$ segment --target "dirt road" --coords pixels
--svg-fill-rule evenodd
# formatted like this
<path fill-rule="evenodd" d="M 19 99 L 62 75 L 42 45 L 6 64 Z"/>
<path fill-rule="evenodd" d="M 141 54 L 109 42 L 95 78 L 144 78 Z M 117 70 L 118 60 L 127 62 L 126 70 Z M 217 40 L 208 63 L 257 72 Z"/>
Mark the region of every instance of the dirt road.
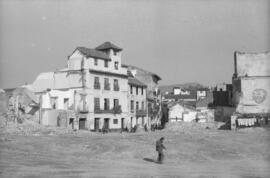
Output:
<path fill-rule="evenodd" d="M 103 135 L 99 133 L 79 132 L 77 134 L 57 135 L 22 136 L 1 134 L 0 149 L 0 177 L 9 177 L 13 178 L 24 177 L 104 177 L 180 177 L 203 178 L 217 177 L 226 178 L 231 177 L 252 178 L 261 177 L 270 178 L 270 149 L 269 145 L 270 137 L 270 131 L 261 128 L 236 131 L 221 131 L 212 129 L 196 130 L 184 130 L 174 131 L 166 130 L 147 133 L 111 133 Z M 155 140 L 162 136 L 165 137 L 165 144 L 167 148 L 165 159 L 165 163 L 161 165 L 156 163 Z"/>

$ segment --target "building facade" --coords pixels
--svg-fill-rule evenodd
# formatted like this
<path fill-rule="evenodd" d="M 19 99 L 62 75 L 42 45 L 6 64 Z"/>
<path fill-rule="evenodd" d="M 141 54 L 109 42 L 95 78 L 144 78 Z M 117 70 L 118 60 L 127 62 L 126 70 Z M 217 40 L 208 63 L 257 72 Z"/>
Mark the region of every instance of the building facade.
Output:
<path fill-rule="evenodd" d="M 133 128 L 136 125 L 140 127 L 144 127 L 146 125 L 148 128 L 150 123 L 147 111 L 147 97 L 146 99 L 147 86 L 135 78 L 131 77 L 129 77 L 128 82 L 129 86 L 128 99 L 129 120 L 129 124 L 128 126 L 129 128 Z"/>
<path fill-rule="evenodd" d="M 247 126 L 260 125 L 260 122 L 264 122 L 267 123 L 270 118 L 270 95 L 269 97 L 270 89 L 270 51 L 262 53 L 251 53 L 235 52 L 234 57 L 234 63 L 235 69 L 232 80 L 233 88 L 233 104 L 236 108 L 236 113 L 231 117 L 231 121 L 232 127 L 239 126 Z"/>
<path fill-rule="evenodd" d="M 40 109 L 42 125 L 65 126 L 75 129 L 85 129 L 93 131 L 108 130 L 116 130 L 130 128 L 136 125 L 143 126 L 146 124 L 149 125 L 147 110 L 147 85 L 133 77 L 128 75 L 128 66 L 122 64 L 122 49 L 118 47 L 110 42 L 106 42 L 101 45 L 93 49 L 84 47 L 77 47 L 69 56 L 67 60 L 67 67 L 53 72 L 41 73 L 32 84 L 33 90 L 38 97 L 42 107 Z M 66 121 L 61 120 L 62 116 L 66 116 Z"/>

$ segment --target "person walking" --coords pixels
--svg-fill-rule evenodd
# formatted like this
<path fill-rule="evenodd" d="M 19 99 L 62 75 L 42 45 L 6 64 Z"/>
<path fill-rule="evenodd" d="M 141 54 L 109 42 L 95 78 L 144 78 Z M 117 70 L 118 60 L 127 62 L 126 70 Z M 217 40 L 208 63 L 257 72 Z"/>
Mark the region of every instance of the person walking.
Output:
<path fill-rule="evenodd" d="M 161 164 L 163 163 L 164 155 L 163 150 L 165 149 L 166 151 L 166 147 L 163 145 L 164 137 L 162 137 L 156 141 L 156 150 L 158 153 L 158 157 L 157 161 L 160 165 Z"/>

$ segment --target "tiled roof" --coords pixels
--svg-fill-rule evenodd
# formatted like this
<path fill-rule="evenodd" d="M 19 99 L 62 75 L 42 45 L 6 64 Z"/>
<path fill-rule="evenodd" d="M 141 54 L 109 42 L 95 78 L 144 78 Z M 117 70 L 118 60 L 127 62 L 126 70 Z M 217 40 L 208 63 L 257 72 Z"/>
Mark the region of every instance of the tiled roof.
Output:
<path fill-rule="evenodd" d="M 146 87 L 148 86 L 137 79 L 132 77 L 129 77 L 128 80 L 128 84 L 142 87 Z"/>
<path fill-rule="evenodd" d="M 168 102 L 168 107 L 171 108 L 176 105 L 178 104 L 184 107 L 189 109 L 194 110 L 196 109 L 194 105 L 192 104 L 194 103 L 182 101 L 174 101 L 169 103 Z"/>
<path fill-rule="evenodd" d="M 117 51 L 122 51 L 122 48 L 119 47 L 110 42 L 106 41 L 108 42 L 105 42 L 94 49 L 100 50 L 113 49 Z"/>
<path fill-rule="evenodd" d="M 173 99 L 177 100 L 190 99 L 195 99 L 196 101 L 197 97 L 196 93 L 191 92 L 190 95 L 174 95 L 172 94 L 164 95 L 165 99 Z"/>
<path fill-rule="evenodd" d="M 77 48 L 81 53 L 87 57 L 91 57 L 100 59 L 109 60 L 109 61 L 111 60 L 109 56 L 105 53 L 97 50 L 96 49 L 92 49 L 84 47 L 77 47 Z"/>

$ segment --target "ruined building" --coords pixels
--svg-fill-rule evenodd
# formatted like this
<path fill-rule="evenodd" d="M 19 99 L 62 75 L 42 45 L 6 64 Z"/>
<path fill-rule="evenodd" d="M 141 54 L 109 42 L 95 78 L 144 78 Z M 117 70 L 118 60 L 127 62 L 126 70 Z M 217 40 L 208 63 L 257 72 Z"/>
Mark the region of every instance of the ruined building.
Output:
<path fill-rule="evenodd" d="M 232 80 L 233 88 L 233 104 L 236 108 L 236 112 L 232 118 L 232 127 L 239 126 L 247 126 L 260 125 L 264 123 L 267 123 L 270 115 L 270 58 L 270 51 L 263 53 L 249 53 L 235 52 L 234 57 L 234 64 L 235 68 Z"/>

